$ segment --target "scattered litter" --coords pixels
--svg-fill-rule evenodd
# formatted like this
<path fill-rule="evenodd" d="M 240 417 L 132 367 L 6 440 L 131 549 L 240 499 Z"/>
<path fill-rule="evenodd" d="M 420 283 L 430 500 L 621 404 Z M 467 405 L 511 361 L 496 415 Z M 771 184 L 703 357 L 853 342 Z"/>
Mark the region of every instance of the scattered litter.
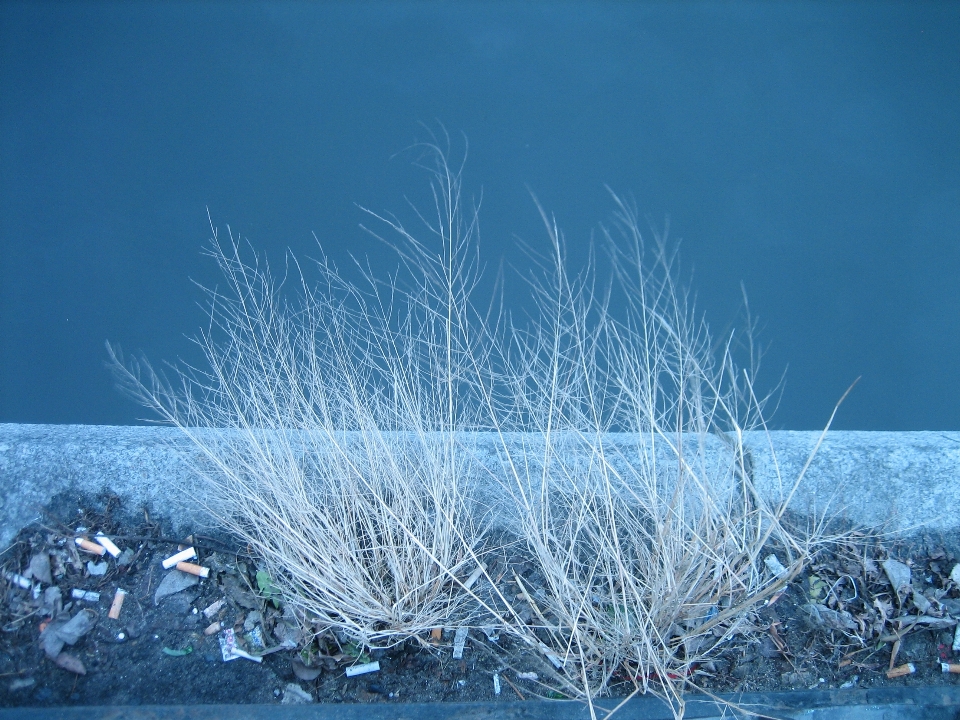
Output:
<path fill-rule="evenodd" d="M 188 655 L 193 652 L 192 646 L 187 646 L 186 648 L 177 650 L 165 646 L 162 648 L 162 652 L 167 655 L 173 657 L 180 657 Z"/>
<path fill-rule="evenodd" d="M 776 577 L 781 577 L 787 573 L 787 568 L 785 568 L 774 554 L 770 554 L 764 559 L 764 563 L 770 573 Z"/>
<path fill-rule="evenodd" d="M 97 619 L 96 613 L 88 609 L 80 610 L 73 618 L 66 620 L 55 620 L 47 625 L 40 635 L 41 646 L 49 658 L 56 659 L 61 652 L 65 644 L 73 645 L 93 628 Z"/>
<path fill-rule="evenodd" d="M 175 564 L 176 569 L 202 578 L 207 578 L 210 572 L 209 568 L 201 566 L 197 564 L 182 561 Z"/>
<path fill-rule="evenodd" d="M 102 576 L 106 574 L 109 568 L 108 562 L 104 561 L 95 564 L 93 561 L 88 561 L 86 566 L 88 574 L 91 576 Z"/>
<path fill-rule="evenodd" d="M 81 549 L 89 553 L 102 556 L 107 552 L 105 547 L 90 541 L 84 538 L 77 537 L 75 540 L 76 545 Z"/>
<path fill-rule="evenodd" d="M 902 604 L 906 596 L 906 591 L 911 589 L 911 571 L 910 567 L 898 561 L 892 559 L 888 559 L 881 564 L 888 578 L 896 593 L 901 604 Z"/>
<path fill-rule="evenodd" d="M 54 663 L 61 668 L 79 675 L 86 675 L 86 670 L 84 664 L 77 658 L 65 652 L 60 652 L 54 660 Z"/>
<path fill-rule="evenodd" d="M 453 659 L 462 659 L 464 650 L 465 642 L 469 633 L 469 628 L 465 627 L 459 627 L 455 634 L 453 646 Z"/>
<path fill-rule="evenodd" d="M 32 585 L 31 581 L 28 578 L 16 573 L 4 573 L 5 577 L 11 582 L 23 589 L 30 589 Z"/>
<path fill-rule="evenodd" d="M 243 636 L 247 643 L 247 644 L 254 652 L 261 653 L 265 650 L 265 645 L 261 627 L 257 626 Z"/>
<path fill-rule="evenodd" d="M 347 677 L 352 677 L 373 672 L 378 672 L 380 669 L 379 660 L 346 668 L 345 673 Z"/>
<path fill-rule="evenodd" d="M 218 633 L 223 627 L 223 622 L 219 621 L 215 621 L 208 626 L 204 629 L 204 635 L 209 636 Z"/>
<path fill-rule="evenodd" d="M 202 612 L 205 617 L 209 619 L 213 617 L 225 604 L 225 599 L 221 599 L 216 601 L 204 609 Z"/>
<path fill-rule="evenodd" d="M 117 588 L 116 592 L 109 611 L 108 616 L 111 619 L 119 619 L 124 600 L 127 593 L 122 588 Z"/>
<path fill-rule="evenodd" d="M 500 678 L 498 673 L 493 673 L 493 680 L 494 692 L 497 697 L 501 694 L 501 689 Z"/>
<path fill-rule="evenodd" d="M 311 694 L 305 691 L 298 685 L 294 683 L 288 683 L 285 687 L 281 704 L 289 705 L 292 704 L 306 704 L 314 702 Z"/>
<path fill-rule="evenodd" d="M 53 583 L 51 572 L 50 557 L 45 551 L 32 556 L 28 567 L 24 574 L 28 578 L 33 578 L 42 583 L 48 585 Z"/>
<path fill-rule="evenodd" d="M 155 605 L 159 605 L 160 600 L 166 597 L 182 591 L 199 583 L 199 578 L 193 575 L 181 572 L 177 570 L 173 570 L 165 576 L 155 592 Z"/>
<path fill-rule="evenodd" d="M 94 540 L 109 552 L 114 558 L 119 558 L 121 551 L 110 539 L 101 532 L 95 536 Z"/>
<path fill-rule="evenodd" d="M 951 663 L 941 662 L 941 669 L 944 674 L 945 673 L 960 674 L 960 664 L 956 663 Z"/>
<path fill-rule="evenodd" d="M 244 658 L 258 663 L 262 662 L 262 658 L 250 654 L 244 651 L 237 646 L 234 630 L 230 628 L 223 632 L 219 639 L 221 648 L 221 651 L 224 662 L 228 662 L 240 658 Z"/>
<path fill-rule="evenodd" d="M 537 681 L 539 676 L 536 672 L 520 672 L 515 674 L 518 680 L 524 680 Z"/>
<path fill-rule="evenodd" d="M 99 602 L 100 597 L 100 593 L 92 591 L 87 591 L 76 588 L 71 591 L 71 598 L 93 603 Z"/>
<path fill-rule="evenodd" d="M 463 585 L 464 589 L 470 589 L 472 586 L 480 577 L 486 569 L 486 563 L 481 563 L 470 575 L 466 580 Z"/>
<path fill-rule="evenodd" d="M 892 679 L 912 674 L 916 672 L 916 668 L 914 663 L 906 663 L 886 671 L 886 676 L 888 679 Z"/>
<path fill-rule="evenodd" d="M 189 560 L 197 557 L 195 549 L 193 547 L 189 547 L 161 561 L 163 569 L 171 569 L 180 562 Z"/>

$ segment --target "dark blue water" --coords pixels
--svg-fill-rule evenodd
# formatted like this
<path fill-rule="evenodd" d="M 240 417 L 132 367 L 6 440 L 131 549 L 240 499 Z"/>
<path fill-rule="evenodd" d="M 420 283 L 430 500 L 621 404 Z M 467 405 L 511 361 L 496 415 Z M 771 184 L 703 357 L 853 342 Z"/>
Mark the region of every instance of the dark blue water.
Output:
<path fill-rule="evenodd" d="M 58 423 L 132 423 L 144 413 L 114 390 L 105 362 L 105 338 L 158 360 L 192 356 L 188 339 L 203 322 L 195 280 L 211 284 L 217 276 L 199 253 L 209 234 L 206 208 L 221 229 L 228 224 L 279 265 L 288 246 L 299 255 L 316 255 L 315 232 L 329 256 L 343 266 L 352 251 L 389 267 L 382 249 L 357 227 L 365 219 L 355 203 L 396 212 L 425 199 L 424 178 L 403 150 L 441 121 L 460 148 L 462 132 L 469 140 L 466 188 L 482 197 L 483 258 L 523 265 L 516 238 L 538 245 L 546 240 L 527 187 L 558 217 L 575 263 L 584 259 L 590 233 L 613 209 L 603 184 L 632 197 L 658 228 L 668 216 L 702 309 L 718 331 L 737 315 L 742 280 L 769 347 L 761 380 L 772 386 L 789 365 L 774 428 L 818 429 L 850 381 L 863 378 L 838 415 L 835 428 L 882 430 L 960 429 L 960 3 L 663 4 L 461 3 L 319 4 L 193 3 L 5 3 L 0 10 L 0 421 Z"/>

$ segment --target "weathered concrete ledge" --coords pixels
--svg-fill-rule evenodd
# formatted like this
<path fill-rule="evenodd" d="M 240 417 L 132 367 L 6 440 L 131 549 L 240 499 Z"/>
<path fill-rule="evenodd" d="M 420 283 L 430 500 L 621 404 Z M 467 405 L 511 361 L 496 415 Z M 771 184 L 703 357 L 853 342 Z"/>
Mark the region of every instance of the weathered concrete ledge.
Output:
<path fill-rule="evenodd" d="M 145 507 L 169 520 L 176 529 L 192 529 L 206 521 L 192 506 L 190 488 L 201 489 L 191 465 L 197 457 L 196 447 L 177 429 L 162 427 L 75 426 L 0 424 L 0 548 L 6 547 L 19 530 L 37 518 L 55 496 L 93 496 L 106 490 L 120 497 L 129 512 Z M 798 514 L 827 512 L 859 525 L 904 533 L 920 530 L 951 533 L 960 527 L 960 432 L 834 432 L 827 435 L 790 505 Z M 803 467 L 820 433 L 780 431 L 768 434 L 752 433 L 747 436 L 758 492 L 768 500 L 778 502 Z M 499 457 L 493 437 L 473 433 L 470 444 L 487 467 Z M 490 496 L 481 499 L 496 510 L 498 499 L 491 484 L 480 484 L 477 491 Z M 618 435 L 615 443 L 626 458 L 636 437 Z M 518 448 L 524 441 L 518 436 L 509 441 Z"/>

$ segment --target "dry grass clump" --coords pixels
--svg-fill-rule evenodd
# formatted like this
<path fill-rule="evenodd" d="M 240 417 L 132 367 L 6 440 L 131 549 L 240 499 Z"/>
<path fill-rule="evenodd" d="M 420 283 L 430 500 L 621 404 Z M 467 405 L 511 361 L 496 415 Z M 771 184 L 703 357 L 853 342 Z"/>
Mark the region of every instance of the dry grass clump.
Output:
<path fill-rule="evenodd" d="M 175 367 L 176 386 L 145 366 L 113 354 L 119 376 L 139 400 L 185 432 L 203 453 L 198 469 L 207 482 L 207 504 L 214 517 L 258 552 L 286 601 L 299 609 L 315 634 L 334 627 L 366 645 L 387 644 L 468 620 L 481 605 L 508 632 L 552 662 L 554 688 L 590 703 L 614 684 L 660 695 L 682 716 L 684 691 L 695 686 L 694 669 L 740 628 L 750 611 L 802 570 L 820 536 L 790 531 L 783 521 L 792 486 L 775 505 L 757 494 L 743 431 L 763 426 L 763 401 L 753 393 L 757 360 L 748 332 L 714 341 L 677 282 L 676 255 L 663 237 L 645 246 L 634 209 L 614 196 L 619 211 L 605 236 L 611 270 L 609 284 L 598 284 L 594 261 L 582 274 L 568 274 L 560 233 L 546 216 L 552 252 L 531 278 L 536 311 L 530 325 L 499 323 L 504 314 L 480 312 L 471 299 L 477 280 L 475 211 L 461 207 L 460 174 L 432 147 L 435 219 L 420 218 L 434 242 L 422 242 L 396 219 L 374 216 L 396 235 L 403 274 L 384 283 L 366 274 L 362 286 L 347 282 L 327 262 L 318 263 L 319 284 L 309 285 L 296 265 L 286 279 L 297 284 L 296 302 L 287 302 L 266 266 L 245 262 L 233 237 L 225 248 L 215 238 L 211 252 L 225 274 L 229 292 L 210 291 L 210 329 L 198 338 L 207 367 Z M 537 618 L 525 624 L 497 578 L 485 576 L 483 599 L 462 582 L 482 561 L 485 538 L 467 482 L 480 469 L 462 433 L 491 430 L 504 471 L 494 473 L 542 586 L 535 589 L 512 577 Z M 773 545 L 784 571 L 775 574 L 763 563 Z M 743 350 L 745 370 L 733 360 Z"/>
<path fill-rule="evenodd" d="M 481 546 L 478 518 L 468 511 L 464 487 L 465 461 L 456 448 L 456 433 L 473 424 L 462 367 L 469 340 L 465 318 L 472 269 L 463 256 L 474 229 L 460 224 L 458 177 L 437 157 L 438 215 L 431 227 L 443 249 L 435 255 L 410 237 L 408 288 L 402 292 L 368 277 L 364 285 L 346 283 L 329 263 L 318 262 L 319 283 L 310 286 L 294 261 L 283 282 L 276 282 L 266 264 L 245 261 L 233 236 L 225 247 L 215 235 L 210 251 L 226 278 L 226 291 L 208 290 L 210 328 L 195 339 L 207 361 L 205 367 L 174 366 L 174 384 L 143 361 L 126 363 L 109 345 L 114 367 L 126 389 L 166 421 L 181 428 L 202 452 L 197 468 L 206 482 L 203 499 L 216 521 L 251 545 L 287 602 L 300 610 L 313 634 L 333 627 L 366 645 L 390 644 L 467 617 L 471 611 L 457 583 L 475 568 Z M 296 283 L 295 301 L 285 300 L 284 285 Z"/>
<path fill-rule="evenodd" d="M 763 403 L 753 391 L 757 359 L 747 333 L 747 370 L 739 369 L 733 359 L 738 337 L 724 338 L 715 359 L 708 330 L 676 283 L 675 253 L 660 236 L 650 248 L 643 243 L 635 210 L 614 196 L 618 209 L 613 229 L 605 232 L 613 281 L 598 291 L 593 265 L 574 278 L 567 272 L 560 233 L 545 215 L 554 255 L 532 284 L 542 315 L 529 329 L 513 330 L 508 384 L 512 411 L 497 416 L 500 428 L 531 433 L 520 451 L 504 440 L 500 450 L 511 475 L 503 484 L 521 509 L 522 537 L 544 580 L 547 592 L 538 600 L 528 598 L 541 622 L 528 632 L 555 666 L 553 681 L 562 692 L 591 700 L 615 683 L 660 695 L 682 716 L 684 691 L 695 685 L 693 671 L 740 628 L 752 609 L 799 573 L 819 539 L 815 532 L 793 533 L 782 522 L 791 488 L 776 507 L 758 496 L 752 482 L 750 453 L 744 442 L 744 430 L 763 426 Z M 785 571 L 775 575 L 762 562 L 771 544 L 779 548 Z"/>

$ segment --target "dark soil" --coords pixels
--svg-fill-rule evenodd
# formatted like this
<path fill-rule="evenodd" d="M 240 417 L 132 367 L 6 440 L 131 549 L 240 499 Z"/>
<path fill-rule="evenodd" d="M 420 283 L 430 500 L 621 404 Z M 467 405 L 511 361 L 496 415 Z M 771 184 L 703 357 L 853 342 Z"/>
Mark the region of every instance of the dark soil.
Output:
<path fill-rule="evenodd" d="M 439 639 L 421 638 L 384 651 L 359 648 L 331 637 L 312 646 L 311 656 L 291 648 L 264 654 L 260 663 L 242 658 L 224 662 L 218 633 L 203 634 L 217 620 L 251 653 L 261 653 L 249 631 L 261 632 L 266 649 L 278 648 L 289 632 L 280 604 L 269 601 L 269 587 L 258 586 L 254 560 L 216 540 L 193 536 L 200 563 L 212 569 L 210 577 L 155 604 L 154 595 L 165 574 L 159 562 L 177 551 L 178 539 L 165 537 L 162 525 L 148 517 L 118 519 L 110 499 L 101 498 L 96 512 L 74 509 L 70 525 L 52 519 L 24 530 L 0 558 L 4 576 L 0 579 L 0 706 L 115 705 L 291 702 L 300 688 L 302 698 L 325 703 L 362 702 L 509 701 L 561 696 L 540 683 L 516 677 L 518 671 L 544 671 L 544 658 L 522 651 L 503 635 L 495 643 L 479 630 L 472 630 L 461 660 L 452 659 L 453 632 L 445 629 Z M 956 562 L 953 552 L 930 540 L 891 548 L 862 535 L 820 553 L 805 573 L 745 621 L 739 634 L 719 648 L 713 661 L 699 666 L 689 680 L 709 692 L 748 692 L 799 689 L 956 684 L 960 676 L 941 672 L 941 662 L 960 662 L 953 650 L 953 618 L 960 616 L 960 591 L 949 575 Z M 84 675 L 57 665 L 41 646 L 41 633 L 62 606 L 61 618 L 71 617 L 85 607 L 96 615 L 94 627 L 62 652 L 79 662 Z M 50 554 L 52 586 L 60 590 L 61 602 L 53 608 L 30 588 L 20 588 L 11 573 L 24 576 L 36 555 Z M 922 612 L 923 600 L 897 596 L 881 564 L 891 557 L 911 566 L 913 588 L 931 604 Z M 89 538 L 101 530 L 128 552 L 122 563 L 106 554 L 102 559 L 76 549 L 77 530 Z M 812 603 L 836 612 L 846 626 L 832 629 L 803 609 Z M 367 661 L 379 661 L 380 671 L 348 678 L 345 668 Z M 119 619 L 107 618 L 117 587 L 128 591 Z M 628 694 L 634 687 L 626 676 L 614 677 L 611 694 Z M 889 680 L 887 670 L 909 662 L 916 672 Z M 100 593 L 97 602 L 71 599 L 73 589 Z M 107 560 L 106 574 L 92 576 L 86 563 Z M 224 606 L 208 618 L 202 611 L 223 598 Z M 501 695 L 494 695 L 494 673 L 501 679 Z"/>

